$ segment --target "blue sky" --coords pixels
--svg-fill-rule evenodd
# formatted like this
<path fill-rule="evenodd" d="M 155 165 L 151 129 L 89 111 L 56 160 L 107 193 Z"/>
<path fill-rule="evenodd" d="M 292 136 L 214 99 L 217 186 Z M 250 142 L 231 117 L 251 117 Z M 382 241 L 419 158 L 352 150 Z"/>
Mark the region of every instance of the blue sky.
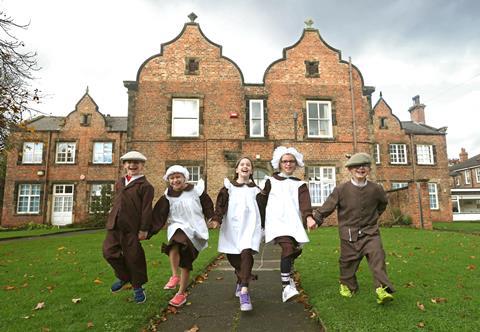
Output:
<path fill-rule="evenodd" d="M 403 120 L 409 120 L 408 108 L 412 105 L 412 97 L 418 94 L 422 103 L 426 104 L 426 123 L 434 127 L 448 126 L 447 137 L 449 158 L 457 157 L 462 146 L 472 156 L 480 153 L 480 138 L 476 112 L 480 111 L 480 39 L 477 34 L 480 23 L 480 2 L 475 0 L 424 0 L 420 1 L 400 0 L 327 1 L 321 0 L 247 1 L 213 0 L 193 1 L 135 0 L 86 0 L 77 2 L 56 0 L 0 0 L 0 6 L 19 23 L 30 23 L 29 29 L 16 34 L 26 43 L 26 47 L 37 52 L 41 69 L 34 83 L 46 96 L 37 107 L 43 114 L 66 115 L 71 111 L 88 86 L 102 113 L 120 116 L 127 115 L 127 95 L 122 81 L 135 79 L 138 68 L 144 60 L 160 51 L 160 45 L 178 36 L 190 12 L 196 12 L 201 29 L 209 39 L 223 47 L 223 54 L 238 63 L 247 83 L 261 83 L 265 69 L 274 61 L 281 57 L 283 48 L 290 46 L 300 38 L 306 18 L 311 18 L 325 41 L 342 52 L 343 59 L 350 57 L 362 73 L 366 85 L 375 86 L 374 104 L 381 90 L 396 116 Z"/>

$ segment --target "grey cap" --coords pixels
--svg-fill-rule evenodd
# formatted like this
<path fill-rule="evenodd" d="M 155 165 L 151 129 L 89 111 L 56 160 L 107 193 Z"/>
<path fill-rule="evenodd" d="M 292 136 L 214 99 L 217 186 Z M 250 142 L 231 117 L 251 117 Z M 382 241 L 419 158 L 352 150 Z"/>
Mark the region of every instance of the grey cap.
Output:
<path fill-rule="evenodd" d="M 358 153 L 357 153 L 350 157 L 350 159 L 346 162 L 345 166 L 348 167 L 356 166 L 366 164 L 371 164 L 371 158 L 369 154 L 362 152 Z"/>
<path fill-rule="evenodd" d="M 128 152 L 122 156 L 121 157 L 120 159 L 122 162 L 132 160 L 141 161 L 145 162 L 147 159 L 144 155 L 139 152 L 135 151 L 130 151 Z"/>

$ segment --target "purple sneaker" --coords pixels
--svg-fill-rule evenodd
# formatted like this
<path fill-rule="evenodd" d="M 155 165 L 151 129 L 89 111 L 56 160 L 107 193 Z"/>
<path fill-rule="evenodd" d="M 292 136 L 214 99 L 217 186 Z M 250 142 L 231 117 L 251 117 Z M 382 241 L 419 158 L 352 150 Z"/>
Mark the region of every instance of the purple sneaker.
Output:
<path fill-rule="evenodd" d="M 249 293 L 244 293 L 246 294 L 240 294 L 239 298 L 240 300 L 240 310 L 243 311 L 251 311 L 253 308 L 250 298 Z"/>
<path fill-rule="evenodd" d="M 236 285 L 235 294 L 236 297 L 240 297 L 241 289 L 241 285 L 237 283 Z"/>

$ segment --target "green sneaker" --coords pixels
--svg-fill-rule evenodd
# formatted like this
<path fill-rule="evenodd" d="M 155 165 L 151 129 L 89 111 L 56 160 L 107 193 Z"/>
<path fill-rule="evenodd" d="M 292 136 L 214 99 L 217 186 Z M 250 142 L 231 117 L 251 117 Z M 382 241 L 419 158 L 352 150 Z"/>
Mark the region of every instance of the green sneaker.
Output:
<path fill-rule="evenodd" d="M 386 289 L 388 287 L 378 287 L 376 290 L 377 299 L 377 303 L 380 304 L 384 304 L 393 300 L 393 295 L 387 292 Z"/>
<path fill-rule="evenodd" d="M 343 285 L 345 284 L 340 284 L 340 289 L 339 291 L 341 296 L 351 298 L 353 295 L 351 291 L 348 287 L 349 286 Z"/>

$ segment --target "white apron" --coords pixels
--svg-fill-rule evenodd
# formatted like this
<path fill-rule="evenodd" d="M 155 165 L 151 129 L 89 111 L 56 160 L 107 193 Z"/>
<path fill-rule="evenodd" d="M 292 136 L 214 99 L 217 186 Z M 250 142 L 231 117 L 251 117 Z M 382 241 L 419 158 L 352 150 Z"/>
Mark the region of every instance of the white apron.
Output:
<path fill-rule="evenodd" d="M 168 189 L 165 192 L 165 197 L 168 199 L 170 207 L 169 212 L 169 225 L 167 231 L 167 236 L 169 242 L 177 229 L 181 229 L 187 236 L 198 251 L 205 249 L 208 245 L 208 229 L 205 222 L 205 218 L 203 214 L 200 199 L 200 197 L 204 190 L 204 183 L 201 179 L 191 191 L 183 191 L 179 197 L 171 197 L 167 195 Z"/>
<path fill-rule="evenodd" d="M 280 236 L 292 236 L 300 244 L 309 242 L 308 236 L 303 226 L 301 214 L 299 207 L 298 194 L 298 189 L 306 182 L 286 179 L 281 181 L 270 176 L 271 188 L 266 209 L 265 222 L 265 242 L 267 243 Z"/>
<path fill-rule="evenodd" d="M 223 218 L 220 230 L 218 250 L 220 252 L 230 254 L 240 254 L 243 249 L 251 249 L 258 253 L 261 239 L 261 221 L 259 209 L 256 200 L 256 196 L 261 190 L 256 187 L 250 187 L 246 185 L 239 187 L 232 185 L 228 179 L 224 179 L 224 185 L 227 190 L 229 195 L 228 210 Z"/>

